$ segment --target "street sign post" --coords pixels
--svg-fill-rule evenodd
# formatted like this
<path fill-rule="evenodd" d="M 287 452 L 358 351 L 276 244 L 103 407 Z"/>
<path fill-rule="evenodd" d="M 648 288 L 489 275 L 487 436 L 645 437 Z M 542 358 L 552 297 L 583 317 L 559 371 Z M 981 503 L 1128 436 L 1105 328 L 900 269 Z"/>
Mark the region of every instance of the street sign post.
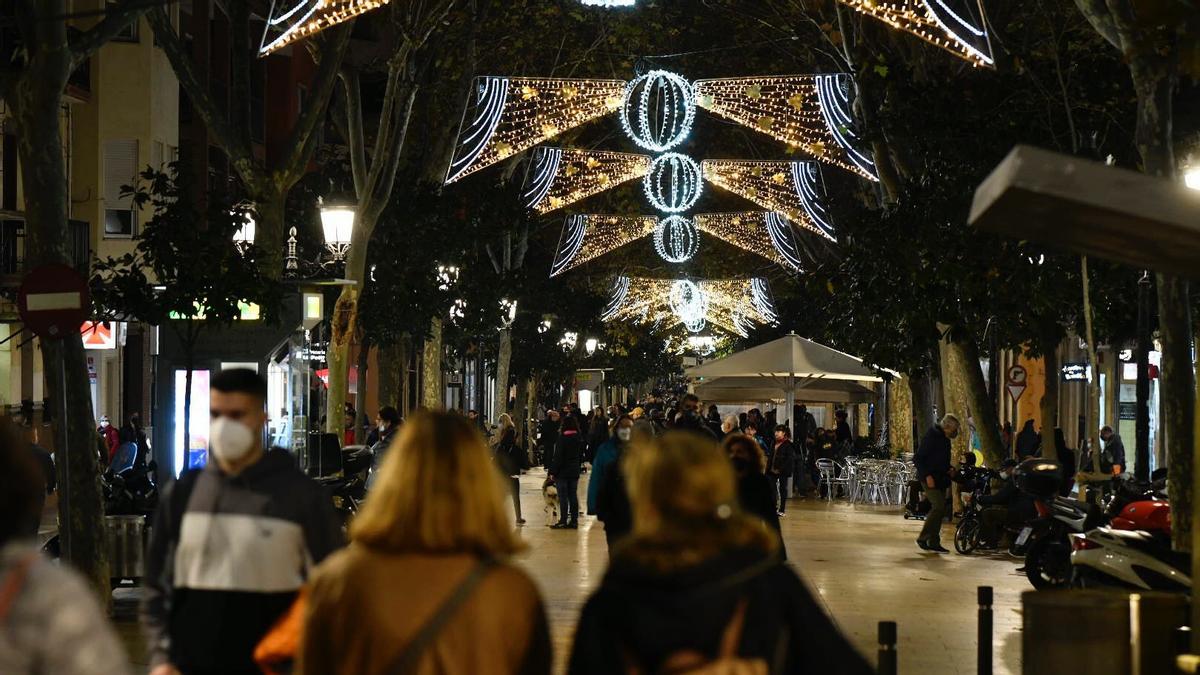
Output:
<path fill-rule="evenodd" d="M 1027 387 L 1027 371 L 1022 365 L 1013 365 L 1008 369 L 1006 377 L 1006 388 L 1014 403 L 1018 401 Z"/>

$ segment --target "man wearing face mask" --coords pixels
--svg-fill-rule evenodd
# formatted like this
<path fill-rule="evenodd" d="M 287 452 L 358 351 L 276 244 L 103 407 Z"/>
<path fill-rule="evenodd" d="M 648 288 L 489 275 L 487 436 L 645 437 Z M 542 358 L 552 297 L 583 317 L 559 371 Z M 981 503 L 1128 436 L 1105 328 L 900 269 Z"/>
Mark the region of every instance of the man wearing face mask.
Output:
<path fill-rule="evenodd" d="M 951 441 L 958 436 L 960 428 L 959 419 L 948 413 L 924 435 L 913 458 L 920 483 L 931 506 L 917 541 L 918 546 L 923 550 L 941 553 L 950 552 L 940 545 L 941 526 L 946 513 L 946 490 L 950 485 L 953 470 L 951 466 Z"/>
<path fill-rule="evenodd" d="M 267 384 L 254 370 L 233 369 L 220 372 L 210 382 L 210 461 L 203 469 L 185 471 L 166 493 L 156 514 L 147 558 L 146 597 L 142 615 L 149 631 L 151 675 L 260 673 L 253 660 L 253 650 L 261 638 L 292 603 L 310 568 L 342 544 L 341 532 L 327 492 L 296 468 L 293 455 L 280 448 L 263 449 Z"/>
<path fill-rule="evenodd" d="M 107 415 L 102 415 L 99 421 L 98 432 L 104 443 L 104 447 L 106 452 L 105 463 L 110 465 L 117 449 L 120 445 L 120 436 L 118 430 L 110 424 L 110 421 Z"/>
<path fill-rule="evenodd" d="M 616 540 L 628 534 L 632 526 L 632 514 L 620 467 L 620 459 L 630 442 L 633 433 L 634 421 L 629 415 L 621 415 L 615 423 L 613 436 L 599 447 L 593 462 L 592 473 L 589 480 L 586 502 L 588 513 L 597 516 L 605 525 L 605 534 L 611 551 Z"/>

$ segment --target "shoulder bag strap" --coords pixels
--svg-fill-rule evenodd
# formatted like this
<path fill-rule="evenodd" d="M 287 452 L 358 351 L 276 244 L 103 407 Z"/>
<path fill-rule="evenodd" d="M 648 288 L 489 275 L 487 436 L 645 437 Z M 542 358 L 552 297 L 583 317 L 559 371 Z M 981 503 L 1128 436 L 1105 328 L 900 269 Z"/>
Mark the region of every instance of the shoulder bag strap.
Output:
<path fill-rule="evenodd" d="M 385 671 L 391 675 L 407 675 L 415 671 L 420 658 L 428 647 L 462 606 L 470 597 L 476 588 L 496 563 L 493 559 L 487 558 L 479 561 L 472 570 L 435 612 L 393 662 L 392 667 Z"/>

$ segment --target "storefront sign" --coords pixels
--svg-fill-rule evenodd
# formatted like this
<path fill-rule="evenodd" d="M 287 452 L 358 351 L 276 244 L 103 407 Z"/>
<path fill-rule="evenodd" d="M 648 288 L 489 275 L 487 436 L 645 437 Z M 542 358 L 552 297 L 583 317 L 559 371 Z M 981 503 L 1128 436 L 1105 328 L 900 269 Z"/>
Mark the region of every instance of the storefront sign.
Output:
<path fill-rule="evenodd" d="M 1088 363 L 1064 363 L 1061 369 L 1062 380 L 1066 382 L 1083 381 L 1088 381 L 1090 378 L 1090 368 Z"/>
<path fill-rule="evenodd" d="M 1119 403 L 1119 419 L 1124 421 L 1125 419 L 1131 421 L 1136 420 L 1136 409 L 1137 405 L 1136 402 L 1127 402 L 1123 401 Z"/>
<path fill-rule="evenodd" d="M 111 350 L 116 348 L 116 340 L 117 324 L 113 322 L 95 322 L 89 321 L 83 323 L 80 330 L 85 349 L 104 350 Z"/>

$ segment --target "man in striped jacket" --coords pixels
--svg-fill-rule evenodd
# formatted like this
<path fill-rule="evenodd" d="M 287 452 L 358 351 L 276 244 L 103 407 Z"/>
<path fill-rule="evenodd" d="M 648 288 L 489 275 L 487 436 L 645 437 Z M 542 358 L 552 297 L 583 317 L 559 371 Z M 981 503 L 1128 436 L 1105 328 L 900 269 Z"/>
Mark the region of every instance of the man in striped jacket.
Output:
<path fill-rule="evenodd" d="M 151 675 L 190 675 L 259 673 L 251 658 L 256 644 L 294 599 L 310 568 L 342 544 L 341 532 L 327 491 L 297 469 L 293 455 L 280 448 L 264 449 L 266 382 L 256 372 L 242 368 L 219 372 L 211 381 L 210 460 L 203 469 L 186 471 L 167 492 L 155 516 L 147 562 L 147 596 L 142 615 L 149 632 Z"/>

